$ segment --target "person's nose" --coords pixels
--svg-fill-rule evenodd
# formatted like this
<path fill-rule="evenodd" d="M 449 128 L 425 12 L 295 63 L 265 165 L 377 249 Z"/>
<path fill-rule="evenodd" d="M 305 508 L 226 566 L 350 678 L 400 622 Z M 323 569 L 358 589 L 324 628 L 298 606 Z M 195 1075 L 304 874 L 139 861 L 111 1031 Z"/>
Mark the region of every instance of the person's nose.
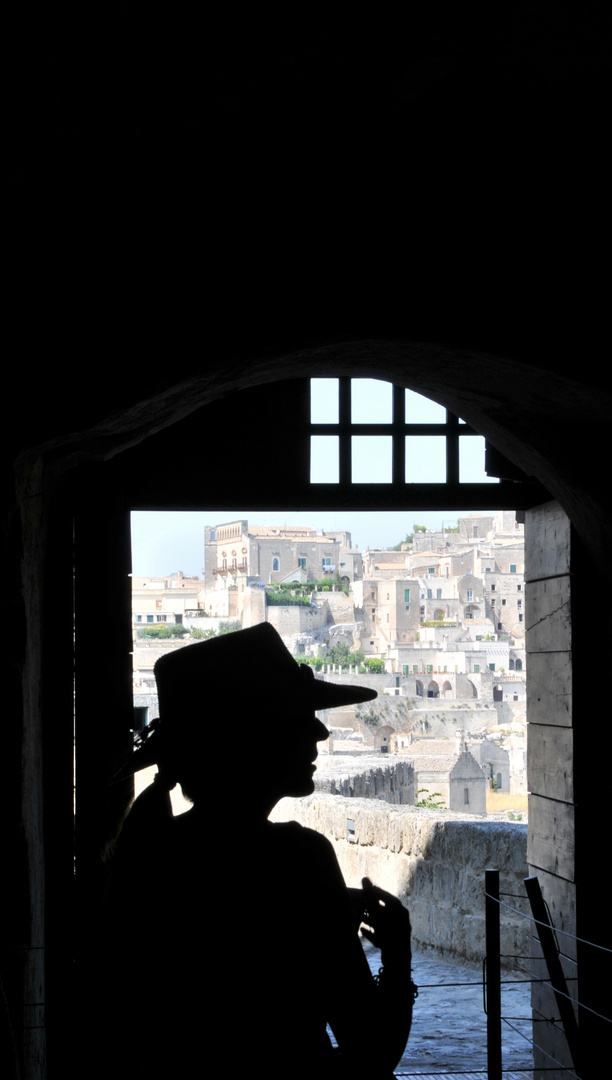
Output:
<path fill-rule="evenodd" d="M 329 737 L 329 731 L 325 725 L 315 716 L 316 732 L 315 738 L 317 742 L 320 741 L 327 740 Z"/>

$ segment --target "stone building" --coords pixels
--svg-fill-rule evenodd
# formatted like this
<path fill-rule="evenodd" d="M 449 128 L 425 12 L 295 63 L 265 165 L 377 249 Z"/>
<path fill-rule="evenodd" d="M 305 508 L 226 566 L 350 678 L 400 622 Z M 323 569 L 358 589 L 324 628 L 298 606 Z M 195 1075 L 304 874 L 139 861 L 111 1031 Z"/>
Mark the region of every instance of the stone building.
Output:
<path fill-rule="evenodd" d="M 250 608 L 260 608 L 248 594 L 251 587 L 330 580 L 347 584 L 361 574 L 361 555 L 351 547 L 351 534 L 344 531 L 329 533 L 304 526 L 261 526 L 240 520 L 205 527 L 205 552 L 204 585 L 200 599 L 201 606 L 209 614 L 242 618 L 247 608 L 247 625 L 251 625 Z"/>
<path fill-rule="evenodd" d="M 267 584 L 296 580 L 317 581 L 327 577 L 331 580 L 339 574 L 342 549 L 350 550 L 350 534 L 331 535 L 303 526 L 259 526 L 242 519 L 234 522 L 205 527 L 205 581 L 207 589 L 216 585 L 225 586 L 241 577 L 258 580 Z M 348 539 L 348 547 L 341 542 Z"/>
<path fill-rule="evenodd" d="M 199 596 L 202 584 L 200 578 L 186 577 L 179 571 L 164 578 L 140 577 L 132 576 L 132 608 L 134 629 L 149 625 L 183 623 L 186 617 L 199 611 Z"/>
<path fill-rule="evenodd" d="M 508 573 L 497 572 L 487 573 L 481 579 L 486 612 L 497 633 L 510 635 L 515 639 L 523 639 L 525 630 L 525 598 L 523 573 L 518 574 L 511 568 Z"/>
<path fill-rule="evenodd" d="M 411 590 L 413 604 L 418 594 L 420 622 L 435 622 L 460 627 L 469 626 L 475 634 L 510 637 L 515 641 L 524 638 L 524 548 L 523 531 L 512 512 L 495 515 L 479 515 L 459 518 L 459 533 L 413 533 L 413 545 L 403 545 L 400 551 L 380 552 L 367 550 L 364 555 L 364 579 L 369 582 L 369 605 L 353 586 L 357 606 L 363 606 L 365 624 L 370 629 L 371 647 L 379 646 L 379 651 L 392 650 L 409 639 L 407 634 L 392 634 L 392 627 L 403 628 L 401 609 L 403 597 L 398 586 L 396 592 L 397 613 L 391 615 L 385 610 L 383 621 L 379 617 L 380 635 L 376 635 L 375 606 L 382 592 L 381 582 L 404 581 L 406 591 Z"/>
<path fill-rule="evenodd" d="M 469 750 L 464 747 L 459 753 L 454 751 L 443 753 L 415 753 L 408 751 L 408 758 L 414 770 L 415 802 L 431 799 L 442 804 L 448 809 L 465 813 L 482 815 L 486 814 L 486 799 L 487 781 L 483 770 Z"/>
<path fill-rule="evenodd" d="M 367 654 L 387 656 L 389 649 L 398 642 L 414 641 L 418 633 L 420 621 L 419 608 L 419 587 L 417 582 L 406 577 L 396 578 L 379 576 L 352 583 L 352 592 L 355 608 L 355 619 L 363 623 L 362 638 L 362 650 Z"/>
<path fill-rule="evenodd" d="M 490 738 L 485 738 L 478 740 L 468 738 L 465 743 L 470 752 L 481 768 L 489 785 L 499 792 L 509 792 L 511 788 L 510 779 L 510 756 L 507 750 L 502 747 L 498 741 Z"/>

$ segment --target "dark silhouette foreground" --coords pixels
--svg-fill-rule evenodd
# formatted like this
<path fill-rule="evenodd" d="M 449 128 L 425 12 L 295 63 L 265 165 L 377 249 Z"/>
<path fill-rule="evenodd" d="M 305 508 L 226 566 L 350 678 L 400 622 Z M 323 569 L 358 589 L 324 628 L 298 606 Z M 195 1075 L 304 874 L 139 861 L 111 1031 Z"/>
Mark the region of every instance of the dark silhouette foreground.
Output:
<path fill-rule="evenodd" d="M 377 695 L 366 688 L 325 683 L 295 663 L 272 627 L 263 625 L 167 654 L 155 666 L 161 721 L 129 763 L 134 770 L 155 762 L 159 769 L 154 783 L 134 802 L 118 840 L 105 909 L 101 961 L 99 1020 L 102 1024 L 98 1064 L 106 1076 L 189 1075 L 250 1069 L 263 1077 L 388 1077 L 402 1055 L 410 1029 L 414 990 L 411 983 L 410 925 L 407 911 L 398 900 L 364 880 L 363 890 L 347 890 L 330 841 L 297 823 L 271 824 L 267 816 L 280 797 L 312 794 L 316 743 L 329 735 L 314 710 L 371 699 Z M 363 921 L 367 938 L 381 948 L 384 970 L 373 980 L 357 933 Z M 178 782 L 193 805 L 188 812 L 173 818 L 168 792 Z M 230 702 L 241 721 L 223 722 Z M 325 1030 L 329 1023 L 339 1047 L 335 1050 Z"/>

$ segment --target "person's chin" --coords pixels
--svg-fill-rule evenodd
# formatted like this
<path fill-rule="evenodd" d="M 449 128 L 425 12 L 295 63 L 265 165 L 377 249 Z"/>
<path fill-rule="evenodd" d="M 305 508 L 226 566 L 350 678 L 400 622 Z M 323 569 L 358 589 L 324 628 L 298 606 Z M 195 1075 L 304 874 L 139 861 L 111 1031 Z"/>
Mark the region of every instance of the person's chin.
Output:
<path fill-rule="evenodd" d="M 290 793 L 292 797 L 301 797 L 312 794 L 315 789 L 314 781 L 313 777 L 306 777 L 298 779 L 291 785 L 292 789 Z"/>

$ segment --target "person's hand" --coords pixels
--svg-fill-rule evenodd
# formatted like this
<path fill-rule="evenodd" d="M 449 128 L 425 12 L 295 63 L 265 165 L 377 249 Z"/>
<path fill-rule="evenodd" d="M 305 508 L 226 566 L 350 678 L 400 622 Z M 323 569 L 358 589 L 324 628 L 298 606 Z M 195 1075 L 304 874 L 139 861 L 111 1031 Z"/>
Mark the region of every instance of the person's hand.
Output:
<path fill-rule="evenodd" d="M 386 965 L 397 961 L 403 964 L 408 963 L 409 970 L 411 951 L 411 930 L 409 913 L 398 898 L 374 885 L 368 878 L 362 878 L 363 894 L 363 921 L 366 925 L 361 927 L 362 934 L 376 947 L 380 949 L 382 962 Z"/>

